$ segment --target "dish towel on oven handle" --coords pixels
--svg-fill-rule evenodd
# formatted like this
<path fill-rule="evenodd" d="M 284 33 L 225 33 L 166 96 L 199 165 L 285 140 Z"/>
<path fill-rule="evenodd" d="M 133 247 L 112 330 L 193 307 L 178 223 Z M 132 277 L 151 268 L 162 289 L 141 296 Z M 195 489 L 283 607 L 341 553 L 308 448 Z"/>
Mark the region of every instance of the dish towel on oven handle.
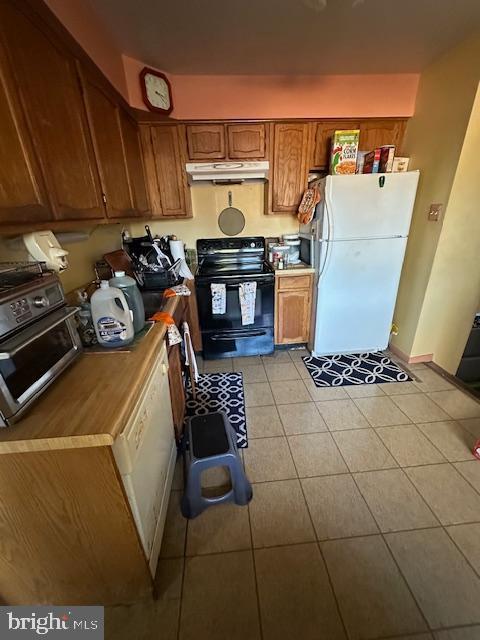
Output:
<path fill-rule="evenodd" d="M 212 315 L 221 315 L 226 313 L 226 285 L 219 283 L 211 283 L 210 286 L 211 290 L 212 304 Z"/>
<path fill-rule="evenodd" d="M 256 292 L 257 288 L 257 282 L 253 281 L 254 282 L 244 282 L 239 285 L 239 298 L 241 310 L 242 325 L 249 325 L 254 323 L 255 315 Z"/>

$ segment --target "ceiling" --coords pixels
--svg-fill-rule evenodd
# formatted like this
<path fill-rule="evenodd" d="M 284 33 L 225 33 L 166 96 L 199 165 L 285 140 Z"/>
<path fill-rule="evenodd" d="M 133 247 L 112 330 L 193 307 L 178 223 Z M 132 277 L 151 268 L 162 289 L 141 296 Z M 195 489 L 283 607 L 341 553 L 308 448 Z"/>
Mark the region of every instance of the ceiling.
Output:
<path fill-rule="evenodd" d="M 418 72 L 436 57 L 480 27 L 480 0 L 172 0 L 91 0 L 92 7 L 113 37 L 121 51 L 130 56 L 174 74 L 286 74 L 337 74 Z"/>

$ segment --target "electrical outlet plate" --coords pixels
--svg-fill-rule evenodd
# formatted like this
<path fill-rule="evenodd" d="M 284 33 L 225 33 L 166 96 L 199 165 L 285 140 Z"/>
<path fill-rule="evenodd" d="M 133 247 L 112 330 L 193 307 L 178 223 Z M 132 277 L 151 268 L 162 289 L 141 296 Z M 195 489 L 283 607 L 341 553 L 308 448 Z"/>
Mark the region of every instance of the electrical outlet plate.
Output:
<path fill-rule="evenodd" d="M 443 206 L 440 202 L 435 204 L 431 204 L 429 209 L 428 216 L 428 220 L 431 221 L 438 221 L 440 218 L 442 211 Z"/>

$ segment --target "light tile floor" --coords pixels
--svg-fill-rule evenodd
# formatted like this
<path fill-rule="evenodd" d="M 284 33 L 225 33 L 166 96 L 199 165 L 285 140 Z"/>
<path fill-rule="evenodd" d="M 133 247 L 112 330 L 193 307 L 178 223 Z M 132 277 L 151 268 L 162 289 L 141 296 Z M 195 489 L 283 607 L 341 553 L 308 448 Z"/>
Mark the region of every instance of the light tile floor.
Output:
<path fill-rule="evenodd" d="M 397 640 L 480 640 L 480 463 L 471 454 L 472 443 L 480 436 L 480 405 L 424 364 L 410 367 L 413 382 L 317 389 L 306 374 L 299 351 L 279 351 L 274 356 L 201 363 L 203 372 L 238 370 L 244 373 L 249 448 L 242 451 L 246 471 L 253 485 L 254 497 L 248 508 L 225 505 L 209 509 L 194 521 L 185 521 L 178 510 L 182 486 L 180 465 L 176 471 L 156 579 L 158 600 L 106 609 L 106 638 L 149 640 Z M 226 478 L 221 469 L 209 476 L 208 485 L 224 484 Z"/>

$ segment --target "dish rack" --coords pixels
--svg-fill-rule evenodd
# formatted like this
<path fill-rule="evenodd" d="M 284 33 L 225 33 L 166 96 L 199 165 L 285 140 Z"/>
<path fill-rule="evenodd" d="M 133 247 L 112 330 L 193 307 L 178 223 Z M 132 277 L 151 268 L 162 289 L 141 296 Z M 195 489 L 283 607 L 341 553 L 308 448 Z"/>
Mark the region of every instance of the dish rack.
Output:
<path fill-rule="evenodd" d="M 182 260 L 178 259 L 170 266 L 166 268 L 155 264 L 145 265 L 135 260 L 134 274 L 141 289 L 148 290 L 154 290 L 165 289 L 178 283 L 180 279 L 179 274 Z"/>

